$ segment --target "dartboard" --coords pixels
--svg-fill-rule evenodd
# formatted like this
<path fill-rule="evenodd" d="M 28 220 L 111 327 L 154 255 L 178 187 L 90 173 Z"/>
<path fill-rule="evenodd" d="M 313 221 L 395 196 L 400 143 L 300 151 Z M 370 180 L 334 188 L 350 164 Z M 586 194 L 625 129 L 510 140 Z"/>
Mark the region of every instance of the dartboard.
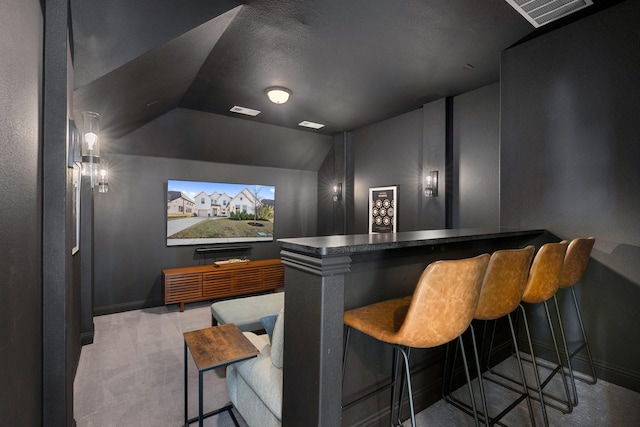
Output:
<path fill-rule="evenodd" d="M 371 192 L 371 208 L 370 212 L 371 216 L 370 220 L 372 225 L 372 231 L 379 233 L 383 233 L 394 232 L 395 224 L 394 218 L 395 214 L 395 190 L 380 189 L 382 191 L 375 191 L 379 189 L 376 189 Z"/>

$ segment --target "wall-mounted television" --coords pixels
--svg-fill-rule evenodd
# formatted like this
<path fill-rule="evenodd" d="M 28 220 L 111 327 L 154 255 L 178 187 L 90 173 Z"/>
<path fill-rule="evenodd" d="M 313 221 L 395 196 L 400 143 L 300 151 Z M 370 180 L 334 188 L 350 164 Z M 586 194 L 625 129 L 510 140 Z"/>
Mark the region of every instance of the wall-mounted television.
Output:
<path fill-rule="evenodd" d="M 272 241 L 274 234 L 275 204 L 275 185 L 173 180 L 167 180 L 166 224 L 167 246 L 238 243 L 248 242 Z"/>

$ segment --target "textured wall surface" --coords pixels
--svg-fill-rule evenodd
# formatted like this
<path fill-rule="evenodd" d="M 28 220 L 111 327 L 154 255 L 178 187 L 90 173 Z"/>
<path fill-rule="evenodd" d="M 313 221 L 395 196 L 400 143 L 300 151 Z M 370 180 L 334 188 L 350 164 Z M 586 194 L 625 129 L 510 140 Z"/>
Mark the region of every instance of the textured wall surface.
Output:
<path fill-rule="evenodd" d="M 223 164 L 186 160 L 136 156 L 110 155 L 110 188 L 108 194 L 95 194 L 95 309 L 100 313 L 123 310 L 162 304 L 161 269 L 193 265 L 214 260 L 211 255 L 205 258 L 195 253 L 197 247 L 213 245 L 166 247 L 166 188 L 168 179 L 240 183 L 262 183 L 276 186 L 276 211 L 274 229 L 275 238 L 312 236 L 316 234 L 317 216 L 317 173 L 313 172 Z M 242 253 L 226 252 L 214 255 L 223 258 L 246 256 L 251 259 L 279 258 L 279 245 L 274 242 L 260 242 L 251 244 L 252 249 Z"/>
<path fill-rule="evenodd" d="M 501 102 L 501 225 L 547 229 L 561 238 L 594 236 L 597 240 L 586 276 L 578 291 L 594 356 L 605 379 L 640 391 L 640 347 L 632 344 L 640 340 L 637 326 L 640 322 L 640 224 L 638 220 L 640 205 L 638 160 L 640 156 L 640 124 L 637 113 L 640 109 L 640 84 L 636 73 L 640 58 L 637 42 L 640 38 L 640 2 L 624 2 L 609 9 L 504 52 L 502 61 Z"/>
<path fill-rule="evenodd" d="M 41 217 L 40 132 L 43 38 L 43 19 L 39 1 L 10 0 L 0 3 L 0 108 L 0 198 L 7 204 L 0 212 L 0 288 L 2 292 L 3 308 L 0 312 L 0 385 L 0 420 L 3 425 L 40 425 L 42 421 L 42 329 L 41 246 L 42 222 Z"/>

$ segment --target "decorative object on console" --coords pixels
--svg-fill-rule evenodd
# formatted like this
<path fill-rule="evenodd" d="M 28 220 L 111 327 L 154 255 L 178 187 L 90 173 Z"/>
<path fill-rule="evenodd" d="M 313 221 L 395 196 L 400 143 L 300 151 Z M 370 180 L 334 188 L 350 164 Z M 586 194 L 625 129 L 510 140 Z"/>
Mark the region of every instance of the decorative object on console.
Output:
<path fill-rule="evenodd" d="M 397 211 L 397 186 L 392 186 L 388 187 L 369 188 L 369 233 L 393 233 L 397 231 L 396 225 Z"/>
<path fill-rule="evenodd" d="M 247 259 L 233 258 L 234 259 L 223 260 L 212 263 L 216 266 L 245 263 L 249 262 L 251 260 Z"/>

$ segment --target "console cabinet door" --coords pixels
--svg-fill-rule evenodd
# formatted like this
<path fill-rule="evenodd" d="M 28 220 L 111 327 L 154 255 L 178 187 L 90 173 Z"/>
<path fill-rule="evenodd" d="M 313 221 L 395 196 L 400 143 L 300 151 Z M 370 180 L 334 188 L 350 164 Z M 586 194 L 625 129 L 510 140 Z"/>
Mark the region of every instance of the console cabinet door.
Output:
<path fill-rule="evenodd" d="M 262 268 L 262 287 L 266 289 L 276 289 L 284 285 L 284 267 L 281 263 L 276 265 L 266 266 Z"/>
<path fill-rule="evenodd" d="M 234 291 L 240 294 L 244 293 L 257 292 L 261 291 L 261 283 L 260 285 L 261 273 L 260 275 L 261 268 L 257 267 L 258 268 L 247 268 L 236 270 L 235 280 L 234 287 Z"/>
<path fill-rule="evenodd" d="M 233 272 L 229 271 L 217 271 L 213 272 L 208 272 L 203 274 L 203 297 L 206 299 L 222 298 L 233 294 L 232 290 Z"/>
<path fill-rule="evenodd" d="M 165 277 L 165 304 L 187 302 L 200 300 L 202 297 L 202 273 L 186 273 L 188 274 L 170 275 Z"/>

